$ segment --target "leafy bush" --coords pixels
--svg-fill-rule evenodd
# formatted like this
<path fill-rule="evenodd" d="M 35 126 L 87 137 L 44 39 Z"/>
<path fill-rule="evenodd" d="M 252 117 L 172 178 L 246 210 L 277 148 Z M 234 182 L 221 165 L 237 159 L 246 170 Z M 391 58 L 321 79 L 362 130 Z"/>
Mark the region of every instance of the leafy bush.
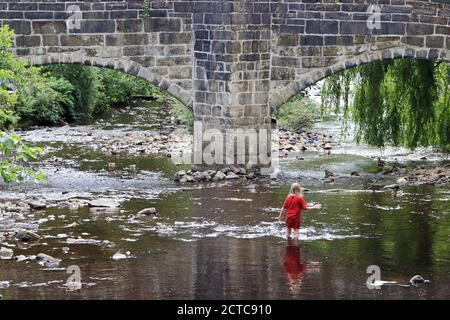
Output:
<path fill-rule="evenodd" d="M 49 78 L 47 81 L 28 86 L 21 90 L 19 101 L 16 107 L 16 111 L 20 117 L 22 123 L 31 123 L 41 125 L 52 125 L 60 123 L 63 117 L 73 114 L 74 103 L 74 99 L 72 95 L 74 88 L 69 81 L 63 79 Z"/>
<path fill-rule="evenodd" d="M 419 59 L 397 59 L 387 61 L 375 62 L 350 69 L 327 78 L 322 89 L 323 109 L 335 109 L 336 113 L 343 113 L 344 126 L 348 121 L 353 121 L 356 126 L 356 139 L 378 147 L 383 147 L 387 145 L 404 146 L 413 149 L 417 147 L 437 146 L 446 151 L 450 150 L 450 64 Z"/>
<path fill-rule="evenodd" d="M 7 129 L 15 126 L 19 122 L 22 124 L 55 124 L 60 122 L 62 115 L 73 107 L 73 102 L 71 98 L 71 93 L 73 89 L 68 82 L 61 79 L 53 78 L 41 73 L 41 68 L 31 67 L 27 67 L 23 61 L 14 57 L 11 50 L 14 32 L 9 30 L 7 25 L 0 29 L 0 128 Z"/>
<path fill-rule="evenodd" d="M 91 118 L 98 103 L 101 97 L 101 90 L 102 86 L 95 68 L 78 65 L 51 65 L 46 67 L 45 66 L 45 71 L 53 77 L 56 78 L 62 78 L 68 81 L 72 85 L 73 89 L 71 92 L 73 99 L 73 106 L 67 109 L 64 115 L 66 121 L 70 122 L 87 120 Z"/>
<path fill-rule="evenodd" d="M 156 87 L 142 79 L 112 70 L 80 65 L 52 65 L 42 68 L 26 67 L 24 62 L 13 57 L 11 49 L 14 33 L 6 26 L 0 29 L 0 128 L 11 128 L 18 124 L 22 126 L 37 125 L 52 125 L 61 123 L 62 121 L 77 122 L 88 120 L 105 112 L 110 111 L 112 107 L 128 104 L 134 95 L 153 96 L 159 102 L 167 101 L 172 107 L 172 114 L 182 122 L 187 123 L 192 122 L 192 115 L 181 103 L 171 98 Z"/>
<path fill-rule="evenodd" d="M 72 93 L 74 100 L 74 107 L 72 112 L 67 112 L 64 114 L 65 120 L 69 122 L 87 120 L 110 111 L 113 107 L 122 106 L 130 103 L 133 96 L 140 95 L 153 96 L 158 100 L 163 101 L 166 96 L 161 91 L 144 80 L 116 71 L 104 68 L 93 67 L 78 65 L 52 65 L 46 67 L 45 71 L 53 77 L 65 79 L 70 82 L 74 89 Z"/>
<path fill-rule="evenodd" d="M 38 173 L 29 168 L 28 160 L 32 159 L 36 159 L 39 153 L 43 150 L 38 147 L 29 147 L 24 144 L 17 135 L 5 133 L 1 131 L 0 134 L 0 175 L 5 185 L 9 185 L 12 183 L 23 183 L 27 181 L 38 182 L 44 182 L 46 181 L 42 173 Z"/>
<path fill-rule="evenodd" d="M 159 90 L 146 81 L 142 79 L 120 72 L 114 70 L 99 68 L 95 68 L 101 85 L 100 89 L 101 93 L 96 113 L 97 115 L 103 111 L 108 111 L 111 107 L 124 105 L 129 103 L 134 96 L 139 95 L 152 96 L 159 100 L 165 96 L 159 93 Z"/>
<path fill-rule="evenodd" d="M 193 128 L 193 119 L 194 121 L 193 113 L 184 105 L 181 102 L 174 98 L 170 97 L 166 97 L 166 101 L 168 102 L 170 108 L 170 112 L 171 116 L 178 120 L 180 123 L 185 125 L 190 128 Z"/>
<path fill-rule="evenodd" d="M 299 95 L 294 97 L 287 102 L 278 109 L 274 115 L 277 120 L 277 124 L 282 127 L 286 129 L 292 130 L 296 130 L 304 128 L 310 128 L 314 122 L 320 114 L 319 107 L 311 100 L 309 98 Z"/>

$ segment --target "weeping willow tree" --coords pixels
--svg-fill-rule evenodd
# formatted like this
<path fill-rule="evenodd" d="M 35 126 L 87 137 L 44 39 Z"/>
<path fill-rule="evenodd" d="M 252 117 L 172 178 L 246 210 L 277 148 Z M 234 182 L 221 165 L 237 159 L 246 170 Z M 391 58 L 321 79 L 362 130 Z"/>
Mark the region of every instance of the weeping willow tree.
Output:
<path fill-rule="evenodd" d="M 383 62 L 376 62 L 361 66 L 341 72 L 326 79 L 322 88 L 322 111 L 332 110 L 337 114 L 343 114 L 344 131 L 348 126 L 350 121 L 354 122 L 356 129 L 356 138 L 357 142 L 364 141 L 371 145 L 382 147 L 386 145 L 405 146 L 413 149 L 420 146 L 436 146 L 448 151 L 450 147 L 450 66 L 444 63 L 435 62 L 424 60 L 394 60 Z"/>

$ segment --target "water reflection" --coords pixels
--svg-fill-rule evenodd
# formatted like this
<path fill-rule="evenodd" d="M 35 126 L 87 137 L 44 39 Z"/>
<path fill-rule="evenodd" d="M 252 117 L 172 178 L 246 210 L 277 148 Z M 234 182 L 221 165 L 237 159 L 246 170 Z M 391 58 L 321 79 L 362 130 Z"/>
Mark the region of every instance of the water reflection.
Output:
<path fill-rule="evenodd" d="M 30 248 L 12 246 L 15 254 L 31 255 L 44 252 L 62 260 L 61 267 L 78 264 L 82 271 L 83 291 L 67 294 L 62 286 L 68 275 L 63 271 L 45 271 L 32 261 L 0 261 L 0 281 L 9 281 L 9 287 L 0 289 L 5 299 L 82 299 L 169 299 L 173 298 L 200 299 L 328 299 L 449 298 L 450 270 L 450 218 L 448 189 L 434 187 L 404 188 L 403 197 L 393 198 L 389 192 L 350 193 L 320 192 L 331 188 L 364 189 L 369 181 L 363 178 L 343 180 L 331 186 L 324 186 L 318 180 L 326 169 L 345 175 L 354 170 L 365 172 L 367 177 L 380 178 L 372 160 L 348 155 L 335 155 L 328 158 L 306 153 L 304 161 L 281 162 L 286 179 L 277 181 L 230 182 L 196 185 L 176 185 L 169 179 L 178 168 L 167 157 L 129 156 L 123 155 L 107 156 L 100 152 L 61 141 L 50 156 L 64 160 L 57 173 L 50 175 L 51 187 L 57 190 L 84 190 L 102 192 L 125 199 L 120 212 L 96 212 L 85 208 L 78 210 L 55 207 L 19 219 L 15 214 L 0 216 L 0 225 L 7 230 L 10 226 L 34 228 L 44 239 Z M 292 181 L 299 181 L 312 192 L 305 193 L 306 200 L 323 203 L 323 210 L 305 213 L 299 241 L 284 242 L 284 226 L 275 218 Z M 366 288 L 366 267 L 373 264 L 380 265 L 383 278 L 405 283 L 416 273 L 432 281 L 430 285 L 419 288 L 391 287 L 373 291 Z M 130 251 L 137 258 L 118 261 L 110 258 L 119 250 Z M 157 218 L 137 216 L 137 212 L 148 207 L 156 207 L 159 214 Z M 110 176 L 106 166 L 113 161 L 120 176 Z M 138 171 L 126 175 L 124 168 L 134 163 Z M 115 243 L 114 249 L 98 245 L 105 240 Z M 122 119 L 111 126 L 110 130 L 116 132 L 115 126 L 126 121 Z M 47 132 L 49 139 L 54 139 L 54 133 Z M 70 248 L 65 254 L 63 247 Z"/>
<path fill-rule="evenodd" d="M 302 262 L 301 247 L 299 241 L 291 240 L 287 240 L 286 245 L 285 252 L 283 260 L 284 274 L 286 278 L 289 288 L 292 294 L 300 294 L 301 292 L 303 280 L 304 276 L 307 271 L 307 264 Z"/>

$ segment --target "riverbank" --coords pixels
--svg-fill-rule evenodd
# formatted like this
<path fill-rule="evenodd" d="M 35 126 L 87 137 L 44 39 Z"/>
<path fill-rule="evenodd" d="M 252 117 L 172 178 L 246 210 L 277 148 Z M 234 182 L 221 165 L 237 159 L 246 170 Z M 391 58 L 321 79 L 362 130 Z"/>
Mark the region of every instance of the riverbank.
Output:
<path fill-rule="evenodd" d="M 200 276 L 206 268 L 216 274 L 228 274 L 221 290 L 205 293 L 205 297 L 223 298 L 219 292 L 227 292 L 226 296 L 239 298 L 242 294 L 264 298 L 276 287 L 277 297 L 292 298 L 292 289 L 283 271 L 284 261 L 279 255 L 300 254 L 286 249 L 284 224 L 276 219 L 291 182 L 301 182 L 305 199 L 310 204 L 321 202 L 322 210 L 305 213 L 300 231 L 299 251 L 306 267 L 305 282 L 314 281 L 296 294 L 301 298 L 322 298 L 328 296 L 313 289 L 318 285 L 333 288 L 336 281 L 348 275 L 365 274 L 361 264 L 368 265 L 378 261 L 388 261 L 399 274 L 386 274 L 389 279 L 409 279 L 416 273 L 436 283 L 447 277 L 448 255 L 445 251 L 447 241 L 449 192 L 445 185 L 424 186 L 404 185 L 396 192 L 395 185 L 403 169 L 421 165 L 425 175 L 433 167 L 445 165 L 440 161 L 415 159 L 412 163 L 385 159 L 385 166 L 392 166 L 392 172 L 383 174 L 383 166 L 378 166 L 375 150 L 362 146 L 354 153 L 344 154 L 341 149 L 356 150 L 341 143 L 332 131 L 317 129 L 302 133 L 281 133 L 281 151 L 288 148 L 287 155 L 280 152 L 278 178 L 260 177 L 243 168 L 225 166 L 219 170 L 226 176 L 240 178 L 214 179 L 219 171 L 203 173 L 188 166 L 177 166 L 168 155 L 173 150 L 189 148 L 190 132 L 181 134 L 171 119 L 161 116 L 162 111 L 137 108 L 120 113 L 114 118 L 84 126 L 53 128 L 40 128 L 20 133 L 32 144 L 47 146 L 42 159 L 32 164 L 35 169 L 45 173 L 48 183 L 35 186 L 16 186 L 0 192 L 0 239 L 3 255 L 10 258 L 0 261 L 0 294 L 6 299 L 51 297 L 57 299 L 76 298 L 80 291 L 70 292 L 64 284 L 68 275 L 65 268 L 71 265 L 78 265 L 82 271 L 81 291 L 85 297 L 141 299 L 198 297 L 198 288 L 210 288 L 209 281 Z M 344 279 L 352 288 L 351 297 L 370 298 L 371 292 L 366 292 L 361 284 L 366 280 L 350 276 Z M 41 238 L 36 241 L 23 243 L 23 230 L 31 231 Z M 433 247 L 419 245 L 422 241 L 418 234 L 433 238 Z M 331 150 L 321 148 L 329 135 L 334 135 Z M 410 260 L 411 256 L 434 257 L 423 261 Z M 172 181 L 178 171 L 185 171 L 179 177 L 184 183 Z M 360 155 L 361 148 L 372 152 L 369 157 Z M 188 175 L 198 177 L 198 181 L 188 182 Z M 256 282 L 261 284 L 256 294 L 253 288 Z M 45 266 L 54 262 L 59 262 L 57 267 Z M 254 281 L 255 272 L 262 281 Z M 415 252 L 419 249 L 433 252 Z"/>

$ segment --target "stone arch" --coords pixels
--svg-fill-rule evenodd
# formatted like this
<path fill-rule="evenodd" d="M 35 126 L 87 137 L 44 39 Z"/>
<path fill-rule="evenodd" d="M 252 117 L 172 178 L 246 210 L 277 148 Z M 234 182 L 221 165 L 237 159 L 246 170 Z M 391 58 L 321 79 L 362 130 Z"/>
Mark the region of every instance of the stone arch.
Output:
<path fill-rule="evenodd" d="M 143 79 L 182 102 L 192 113 L 193 109 L 193 99 L 189 93 L 178 85 L 153 71 L 149 68 L 143 66 L 137 62 L 127 59 L 117 59 L 88 56 L 84 54 L 82 50 L 68 53 L 63 52 L 53 53 L 45 55 L 36 55 L 22 56 L 18 58 L 24 59 L 27 66 L 37 66 L 55 64 L 80 64 L 88 66 L 94 66 L 112 69 L 118 71 Z"/>
<path fill-rule="evenodd" d="M 368 44 L 363 52 L 355 55 L 341 57 L 339 62 L 329 66 L 321 68 L 316 68 L 309 70 L 298 79 L 300 80 L 280 84 L 275 83 L 272 85 L 269 102 L 269 106 L 273 111 L 288 101 L 299 92 L 316 83 L 328 77 L 341 71 L 361 65 L 373 62 L 396 59 L 424 59 L 438 61 L 450 62 L 450 50 L 444 49 L 433 49 L 420 47 L 398 46 L 375 50 L 376 47 Z"/>

